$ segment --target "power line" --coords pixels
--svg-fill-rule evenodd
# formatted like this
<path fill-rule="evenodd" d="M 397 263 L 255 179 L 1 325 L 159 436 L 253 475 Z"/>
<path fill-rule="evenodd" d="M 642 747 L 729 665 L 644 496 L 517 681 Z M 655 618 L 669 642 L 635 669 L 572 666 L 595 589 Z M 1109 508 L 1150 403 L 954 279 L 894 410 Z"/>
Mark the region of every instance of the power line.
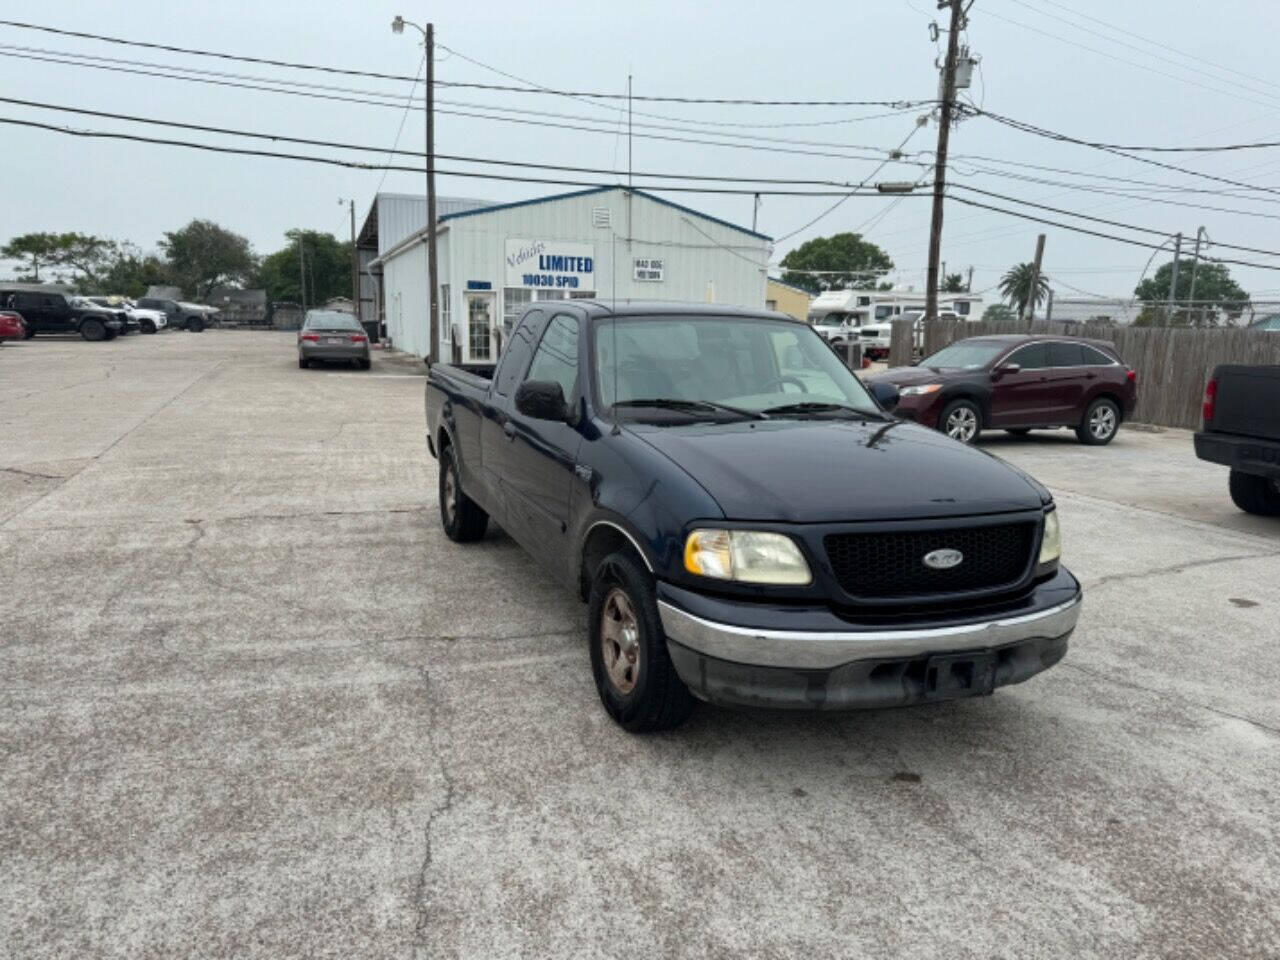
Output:
<path fill-rule="evenodd" d="M 1168 230 L 1141 226 L 1094 216 L 1002 194 L 963 184 L 953 184 L 952 186 L 1001 200 L 1107 225 L 1153 234 L 1164 237 L 1170 235 Z M 1214 241 L 1214 246 L 1271 256 L 1280 257 L 1280 251 L 1269 250 Z"/>
<path fill-rule="evenodd" d="M 188 148 L 226 154 L 275 158 L 309 162 L 362 170 L 390 170 L 421 173 L 424 168 L 400 165 L 366 163 L 332 158 L 216 145 L 103 131 L 85 130 L 13 118 L 0 117 L 0 123 L 44 130 L 83 138 L 108 139 Z M 742 196 L 761 195 L 827 197 L 845 195 L 846 191 L 799 191 L 770 189 L 741 189 L 647 184 L 637 185 L 634 189 L 655 192 L 676 192 L 738 195 Z M 531 177 L 452 170 L 438 170 L 441 175 L 510 182 L 537 183 L 594 188 L 614 188 L 618 183 L 543 177 Z M 866 192 L 857 196 L 881 197 L 879 192 Z"/>
<path fill-rule="evenodd" d="M 1271 87 L 1280 87 L 1275 82 L 1245 73 L 1207 59 L 1201 56 L 1183 52 L 1167 44 L 1162 43 L 1063 5 L 1055 0 L 1042 0 L 1050 5 L 1118 33 L 1141 41 L 1149 45 L 1174 54 L 1197 65 L 1196 72 L 1205 72 L 1199 69 L 1199 65 L 1207 65 L 1219 70 Z M 1012 1 L 1042 15 L 1051 17 L 1082 31 L 1087 32 L 1113 43 L 1127 47 L 1147 56 L 1154 56 L 1150 52 L 1081 26 L 1068 20 L 1035 8 L 1020 0 Z M 1225 83 L 1236 83 L 1225 78 L 1212 78 Z"/>
<path fill-rule="evenodd" d="M 66 60 L 29 54 L 10 53 L 0 49 L 0 56 L 5 56 L 117 72 L 174 79 L 217 86 L 264 91 L 324 100 L 362 104 L 403 109 L 402 104 L 327 93 L 318 93 L 245 83 L 236 81 L 190 76 L 126 67 Z M 861 156 L 856 154 L 762 145 L 755 143 L 738 143 L 650 133 L 635 133 L 638 138 L 767 152 L 802 155 L 844 160 L 880 161 L 882 156 Z M 573 130 L 614 136 L 615 130 L 519 117 L 507 117 L 459 110 L 436 110 L 437 114 L 498 121 L 517 124 Z M 765 138 L 777 143 L 796 142 L 775 138 Z M 923 164 L 903 158 L 894 162 Z M 709 136 L 728 136 L 712 132 Z M 414 105 L 415 110 L 423 109 Z"/>
<path fill-rule="evenodd" d="M 1 96 L 0 103 L 4 103 L 116 120 L 277 142 L 388 154 L 388 162 L 395 155 L 425 158 L 425 153 L 420 150 L 400 149 L 394 145 L 389 149 L 367 144 L 317 139 L 168 120 L 137 115 L 124 114 Z M 694 180 L 741 183 L 765 183 L 799 186 L 827 186 L 846 189 L 859 189 L 848 183 L 834 180 L 728 176 L 636 171 L 635 175 L 660 179 Z M 438 158 L 453 161 L 621 177 L 624 172 L 613 169 L 583 167 L 437 153 Z"/>
<path fill-rule="evenodd" d="M 415 78 L 407 75 L 381 73 L 265 58 L 135 40 L 0 18 L 0 25 L 98 41 L 184 54 L 297 69 L 409 82 Z M 634 96 L 639 101 L 721 105 L 843 107 L 866 106 L 908 109 L 931 104 L 931 100 L 790 100 L 672 96 Z M 435 81 L 439 86 L 613 100 L 626 99 L 626 94 L 472 83 L 455 81 Z"/>
<path fill-rule="evenodd" d="M 1009 210 L 961 197 L 950 196 L 951 200 L 970 206 L 980 208 L 1070 231 L 1156 251 L 1163 249 L 1163 245 L 1155 245 L 1145 242 L 1059 222 L 1017 211 Z M 1267 264 L 1223 258 L 1201 256 L 1204 261 L 1269 270 L 1280 270 L 1280 265 Z"/>
<path fill-rule="evenodd" d="M 984 116 L 1018 131 L 1031 134 L 1055 141 L 1088 147 L 1117 155 L 1133 161 L 1254 191 L 1276 194 L 1280 195 L 1280 189 L 1259 186 L 1192 170 L 1130 153 L 1103 143 L 1090 141 L 1053 131 L 987 111 L 967 108 L 974 116 Z"/>
<path fill-rule="evenodd" d="M 986 9 L 985 15 L 1057 41 L 1147 72 L 1239 100 L 1275 108 L 1276 103 L 1249 99 L 1231 91 L 1211 86 L 1128 59 L 1066 38 L 1057 33 L 1052 33 Z M 1240 88 L 1241 84 L 1231 84 Z M 1256 93 L 1249 88 L 1241 88 Z M 1272 96 L 1262 92 L 1262 96 Z"/>
<path fill-rule="evenodd" d="M 392 146 L 388 151 L 385 163 L 390 164 L 393 156 L 400 152 L 397 148 L 404 129 L 405 123 L 407 119 L 416 89 L 417 83 L 417 78 L 421 73 L 426 64 L 426 55 L 425 52 L 416 71 L 414 83 L 411 86 L 400 120 Z M 389 171 L 384 169 L 378 184 L 374 192 L 375 197 L 380 193 Z M 146 121 L 136 121 L 139 122 L 158 122 L 157 121 Z M 131 119 L 127 118 L 117 117 L 116 119 Z M 423 155 L 425 159 L 425 151 Z"/>
<path fill-rule="evenodd" d="M 913 126 L 911 130 L 892 153 L 859 183 L 855 190 L 865 187 L 892 159 L 894 154 L 899 152 L 921 127 L 917 124 Z M 802 226 L 780 237 L 776 238 L 775 242 L 780 243 L 802 232 L 830 214 L 844 203 L 849 198 L 846 196 L 841 198 L 817 216 Z M 848 196 L 856 195 L 852 193 Z"/>

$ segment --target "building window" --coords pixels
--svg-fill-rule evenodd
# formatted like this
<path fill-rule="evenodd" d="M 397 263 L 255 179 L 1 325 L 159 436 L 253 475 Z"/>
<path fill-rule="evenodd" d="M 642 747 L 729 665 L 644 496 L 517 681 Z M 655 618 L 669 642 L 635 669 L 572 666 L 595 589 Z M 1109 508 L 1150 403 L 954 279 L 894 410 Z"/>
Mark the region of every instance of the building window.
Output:
<path fill-rule="evenodd" d="M 766 309 L 770 311 L 777 311 L 777 300 L 770 299 L 766 301 Z"/>
<path fill-rule="evenodd" d="M 452 343 L 452 337 L 450 284 L 440 284 L 440 305 L 439 309 L 444 343 Z"/>
<path fill-rule="evenodd" d="M 503 325 L 504 337 L 509 337 L 524 310 L 532 302 L 532 290 L 523 288 L 503 288 Z"/>
<path fill-rule="evenodd" d="M 468 337 L 469 354 L 472 361 L 491 359 L 491 296 L 470 296 L 468 300 Z"/>
<path fill-rule="evenodd" d="M 969 315 L 971 305 L 969 301 L 956 301 L 954 305 L 956 312 L 960 315 L 965 316 Z"/>
<path fill-rule="evenodd" d="M 552 288 L 553 289 L 537 289 L 535 292 L 535 299 L 539 301 L 556 300 L 561 300 L 566 299 L 566 294 L 565 290 Z"/>
<path fill-rule="evenodd" d="M 596 299 L 596 291 L 578 290 L 574 290 L 569 293 L 569 299 Z"/>

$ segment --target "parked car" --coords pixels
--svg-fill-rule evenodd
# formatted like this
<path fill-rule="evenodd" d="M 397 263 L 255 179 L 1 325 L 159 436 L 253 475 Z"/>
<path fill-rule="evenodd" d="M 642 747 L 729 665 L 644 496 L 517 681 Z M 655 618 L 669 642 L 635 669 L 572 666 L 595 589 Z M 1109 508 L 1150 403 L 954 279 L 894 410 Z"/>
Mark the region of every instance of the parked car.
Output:
<path fill-rule="evenodd" d="M 0 287 L 0 307 L 18 312 L 28 324 L 30 335 L 38 333 L 78 333 L 86 340 L 97 341 L 114 339 L 121 331 L 124 325 L 115 312 L 89 303 L 81 298 L 71 298 L 53 291 L 5 290 Z M 79 305 L 73 304 L 72 300 L 80 301 Z"/>
<path fill-rule="evenodd" d="M 136 301 L 136 306 L 143 309 L 164 312 L 170 327 L 191 332 L 202 332 L 209 323 L 211 308 L 165 298 L 142 297 Z"/>
<path fill-rule="evenodd" d="M 7 310 L 0 310 L 0 341 L 11 340 L 20 340 L 27 339 L 26 325 L 21 315 L 15 312 Z"/>
<path fill-rule="evenodd" d="M 457 543 L 478 540 L 491 517 L 532 555 L 539 571 L 551 572 L 588 602 L 589 661 L 606 712 L 628 731 L 656 730 L 681 723 L 697 699 L 736 705 L 814 710 L 878 707 L 980 695 L 1026 679 L 1062 660 L 1079 612 L 1081 586 L 1060 563 L 1059 520 L 1047 489 L 998 459 L 888 414 L 898 394 L 889 382 L 865 387 L 807 324 L 777 315 L 703 304 L 582 302 L 535 303 L 520 319 L 496 367 L 431 365 L 425 388 L 426 441 L 439 463 L 439 502 L 444 533 Z"/>
<path fill-rule="evenodd" d="M 984 429 L 999 428 L 1021 435 L 1033 429 L 1072 427 L 1083 444 L 1107 445 L 1136 405 L 1136 374 L 1106 341 L 1039 335 L 1002 335 L 971 338 L 954 342 L 912 366 L 891 369 L 868 378 L 871 383 L 893 384 L 902 395 L 895 413 L 939 430 L 964 443 L 972 443 Z"/>
<path fill-rule="evenodd" d="M 1258 515 L 1280 516 L 1280 365 L 1219 365 L 1206 385 L 1203 407 L 1203 428 L 1193 436 L 1197 458 L 1230 467 L 1229 489 L 1232 500 L 1241 510 Z"/>
<path fill-rule="evenodd" d="M 371 365 L 369 339 L 363 328 L 349 312 L 322 309 L 307 310 L 304 323 L 297 335 L 298 363 L 300 368 L 307 369 L 314 361 L 329 361 L 355 362 L 361 369 L 369 369 Z"/>
<path fill-rule="evenodd" d="M 120 322 L 119 335 L 123 336 L 139 330 L 139 322 L 130 319 L 126 310 L 122 307 L 109 304 L 96 299 L 80 296 L 69 297 L 69 302 L 74 309 L 89 311 L 101 311 Z"/>
<path fill-rule="evenodd" d="M 110 306 L 125 311 L 130 327 L 139 330 L 143 333 L 154 334 L 167 326 L 168 320 L 167 315 L 162 311 L 139 308 L 131 301 L 120 297 L 113 303 L 113 298 L 96 296 L 87 298 L 94 303 L 103 306 Z"/>

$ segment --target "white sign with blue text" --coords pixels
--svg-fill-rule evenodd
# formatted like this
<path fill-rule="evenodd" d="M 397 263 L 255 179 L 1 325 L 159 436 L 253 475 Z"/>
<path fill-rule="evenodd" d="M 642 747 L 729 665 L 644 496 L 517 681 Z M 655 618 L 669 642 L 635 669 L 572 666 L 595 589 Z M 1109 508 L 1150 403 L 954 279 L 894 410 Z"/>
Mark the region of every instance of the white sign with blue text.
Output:
<path fill-rule="evenodd" d="M 505 254 L 506 287 L 514 287 L 594 291 L 594 244 L 547 240 L 507 239 Z"/>

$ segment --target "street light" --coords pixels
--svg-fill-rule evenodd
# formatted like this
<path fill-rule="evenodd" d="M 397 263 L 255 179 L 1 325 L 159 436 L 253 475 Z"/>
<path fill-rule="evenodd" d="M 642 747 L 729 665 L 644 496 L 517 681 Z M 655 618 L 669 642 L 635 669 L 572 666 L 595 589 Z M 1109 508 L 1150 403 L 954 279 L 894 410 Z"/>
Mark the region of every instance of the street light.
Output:
<path fill-rule="evenodd" d="M 886 194 L 907 194 L 912 193 L 914 189 L 918 184 L 913 182 L 903 181 L 894 182 L 879 182 L 875 184 L 876 190 L 881 193 Z"/>
<path fill-rule="evenodd" d="M 435 183 L 434 117 L 434 49 L 433 24 L 429 23 L 423 28 L 397 14 L 390 25 L 394 34 L 403 34 L 406 23 L 422 34 L 426 69 L 425 96 L 426 118 L 426 179 L 429 319 L 429 335 L 428 364 L 434 364 L 438 358 L 439 338 L 438 267 L 436 238 L 437 214 Z"/>

